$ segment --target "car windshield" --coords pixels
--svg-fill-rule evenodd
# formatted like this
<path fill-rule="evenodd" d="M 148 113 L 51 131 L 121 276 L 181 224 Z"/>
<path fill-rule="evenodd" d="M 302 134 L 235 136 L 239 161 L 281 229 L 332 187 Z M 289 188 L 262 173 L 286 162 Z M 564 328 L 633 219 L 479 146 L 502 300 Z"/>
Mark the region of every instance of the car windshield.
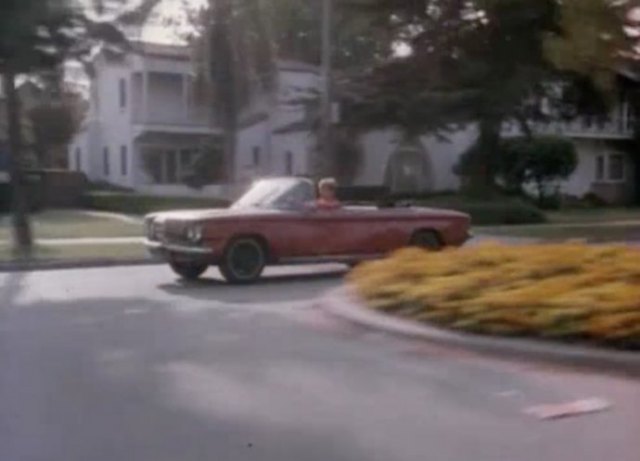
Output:
<path fill-rule="evenodd" d="M 232 206 L 232 208 L 251 208 L 294 209 L 303 207 L 305 203 L 314 199 L 313 185 L 310 181 L 302 179 L 290 178 L 269 179 L 261 180 L 254 183 L 252 187 L 239 199 Z"/>

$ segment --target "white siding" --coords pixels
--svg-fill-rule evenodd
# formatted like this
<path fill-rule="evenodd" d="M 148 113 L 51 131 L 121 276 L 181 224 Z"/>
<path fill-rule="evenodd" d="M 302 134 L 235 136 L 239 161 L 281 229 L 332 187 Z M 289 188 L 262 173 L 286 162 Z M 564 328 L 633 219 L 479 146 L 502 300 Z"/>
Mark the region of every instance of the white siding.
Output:
<path fill-rule="evenodd" d="M 311 174 L 311 162 L 314 145 L 314 140 L 312 134 L 306 131 L 302 131 L 283 134 L 273 136 L 273 150 L 274 154 L 273 173 L 277 175 L 286 175 L 286 158 L 287 152 L 291 152 L 292 166 L 292 175 L 307 175 Z"/>
<path fill-rule="evenodd" d="M 576 150 L 578 159 L 577 168 L 571 177 L 567 180 L 561 183 L 561 189 L 564 194 L 581 197 L 590 192 L 593 183 L 596 177 L 596 158 L 598 154 L 603 153 L 605 149 L 603 145 L 596 141 L 583 140 L 585 141 L 575 141 Z"/>
<path fill-rule="evenodd" d="M 132 134 L 132 96 L 131 73 L 126 63 L 116 63 L 112 62 L 104 64 L 95 82 L 98 86 L 98 97 L 100 101 L 99 113 L 100 127 L 100 144 L 92 154 L 100 164 L 98 169 L 99 175 L 102 179 L 111 183 L 131 188 L 135 185 L 132 159 L 133 155 Z M 122 145 L 127 146 L 129 166 L 127 176 L 121 175 L 120 160 L 120 149 Z M 120 107 L 119 88 L 119 79 L 125 79 L 127 90 L 127 102 L 125 107 Z M 109 149 L 110 169 L 108 176 L 104 174 L 103 163 L 103 154 L 105 146 Z"/>
<path fill-rule="evenodd" d="M 182 121 L 186 118 L 185 109 L 185 99 L 183 95 L 182 76 L 175 74 L 160 74 L 157 73 L 149 75 L 149 91 L 147 120 L 151 122 L 164 123 L 172 123 Z"/>
<path fill-rule="evenodd" d="M 268 144 L 268 124 L 266 120 L 263 120 L 240 130 L 237 139 L 235 164 L 236 174 L 236 178 L 240 183 L 250 181 L 256 178 L 271 172 Z M 254 157 L 253 153 L 255 148 L 259 148 L 259 165 L 254 165 Z"/>
<path fill-rule="evenodd" d="M 474 127 L 448 134 L 446 141 L 430 136 L 421 137 L 421 141 L 425 148 L 432 168 L 432 183 L 429 189 L 433 191 L 445 191 L 458 189 L 460 185 L 460 178 L 454 174 L 453 169 L 460 157 L 476 139 L 476 133 Z M 362 163 L 354 181 L 355 185 L 380 185 L 384 183 L 384 174 L 390 157 L 397 148 L 403 137 L 391 129 L 372 131 L 362 136 L 361 140 L 364 153 Z"/>
<path fill-rule="evenodd" d="M 283 70 L 279 73 L 278 84 L 278 110 L 275 111 L 273 123 L 275 129 L 277 129 L 298 121 L 304 120 L 306 112 L 304 105 L 298 100 L 301 98 L 313 98 L 318 96 L 317 90 L 320 88 L 320 79 L 314 72 L 303 72 Z"/>

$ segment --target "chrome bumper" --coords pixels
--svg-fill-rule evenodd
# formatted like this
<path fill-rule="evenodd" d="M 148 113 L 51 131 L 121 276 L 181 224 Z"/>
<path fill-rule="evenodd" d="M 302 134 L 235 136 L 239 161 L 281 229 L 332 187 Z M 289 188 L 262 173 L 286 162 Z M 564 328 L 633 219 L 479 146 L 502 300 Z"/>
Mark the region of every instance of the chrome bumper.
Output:
<path fill-rule="evenodd" d="M 166 257 L 168 253 L 173 253 L 186 256 L 203 257 L 211 256 L 214 251 L 210 248 L 166 243 L 145 239 L 144 244 L 147 249 L 153 256 Z"/>

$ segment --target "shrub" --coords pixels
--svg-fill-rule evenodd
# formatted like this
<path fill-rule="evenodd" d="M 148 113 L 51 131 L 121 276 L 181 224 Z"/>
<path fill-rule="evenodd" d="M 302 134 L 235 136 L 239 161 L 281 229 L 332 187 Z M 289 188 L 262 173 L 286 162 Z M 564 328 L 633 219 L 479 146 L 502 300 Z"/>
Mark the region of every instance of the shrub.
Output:
<path fill-rule="evenodd" d="M 428 252 L 418 249 L 404 249 L 386 259 L 358 266 L 348 277 L 361 296 L 374 308 L 451 328 L 486 334 L 518 335 L 592 341 L 632 348 L 640 348 L 640 250 L 623 246 L 591 246 L 575 243 L 549 245 L 505 246 L 494 243 L 440 252 Z"/>
<path fill-rule="evenodd" d="M 128 214 L 144 214 L 157 211 L 163 211 L 177 209 L 223 208 L 229 206 L 229 201 L 215 198 L 167 197 L 143 195 L 119 192 L 92 192 L 85 195 L 85 205 L 89 208 L 97 210 L 123 213 Z"/>
<path fill-rule="evenodd" d="M 490 225 L 535 224 L 546 222 L 546 217 L 543 212 L 534 206 L 518 198 L 499 196 L 491 200 L 477 200 L 460 196 L 440 196 L 415 202 L 419 205 L 436 208 L 447 208 L 466 213 L 471 216 L 473 225 Z"/>
<path fill-rule="evenodd" d="M 575 170 L 577 166 L 577 157 L 574 144 L 569 140 L 558 137 L 547 136 L 534 138 L 520 137 L 507 139 L 502 142 L 498 170 L 499 174 L 509 188 L 520 191 L 524 184 L 533 183 L 536 187 L 541 206 L 545 201 L 546 197 L 556 195 L 557 191 L 551 187 L 554 181 L 568 178 Z"/>

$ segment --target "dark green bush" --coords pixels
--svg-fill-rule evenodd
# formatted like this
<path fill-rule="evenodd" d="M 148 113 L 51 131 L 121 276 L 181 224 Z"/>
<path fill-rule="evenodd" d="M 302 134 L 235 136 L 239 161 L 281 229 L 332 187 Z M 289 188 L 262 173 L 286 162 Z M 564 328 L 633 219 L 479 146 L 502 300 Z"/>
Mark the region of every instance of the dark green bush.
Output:
<path fill-rule="evenodd" d="M 171 197 L 140 195 L 131 193 L 102 191 L 100 192 L 91 192 L 85 195 L 85 206 L 91 209 L 129 214 L 136 214 L 140 215 L 157 211 L 163 211 L 179 209 L 225 208 L 230 204 L 228 200 L 213 198 Z"/>
<path fill-rule="evenodd" d="M 30 174 L 26 174 L 27 186 L 26 190 L 29 207 L 31 211 L 37 211 L 43 208 L 43 204 L 42 183 L 41 179 L 38 175 Z M 12 192 L 10 183 L 8 182 L 0 182 L 0 214 L 5 214 L 11 211 Z"/>
<path fill-rule="evenodd" d="M 556 195 L 556 191 L 549 191 L 549 187 L 555 181 L 568 178 L 575 170 L 577 166 L 577 157 L 575 145 L 569 140 L 561 137 L 547 136 L 530 138 L 519 137 L 503 140 L 501 147 L 499 173 L 510 188 L 519 189 L 526 183 L 535 185 L 542 206 L 546 197 Z"/>
<path fill-rule="evenodd" d="M 429 199 L 419 200 L 416 204 L 429 207 L 451 209 L 469 214 L 471 216 L 473 225 L 504 225 L 527 224 L 536 224 L 546 222 L 546 216 L 540 209 L 519 199 L 506 197 L 497 198 L 490 200 L 478 200 L 456 195 L 451 196 L 435 197 Z"/>

